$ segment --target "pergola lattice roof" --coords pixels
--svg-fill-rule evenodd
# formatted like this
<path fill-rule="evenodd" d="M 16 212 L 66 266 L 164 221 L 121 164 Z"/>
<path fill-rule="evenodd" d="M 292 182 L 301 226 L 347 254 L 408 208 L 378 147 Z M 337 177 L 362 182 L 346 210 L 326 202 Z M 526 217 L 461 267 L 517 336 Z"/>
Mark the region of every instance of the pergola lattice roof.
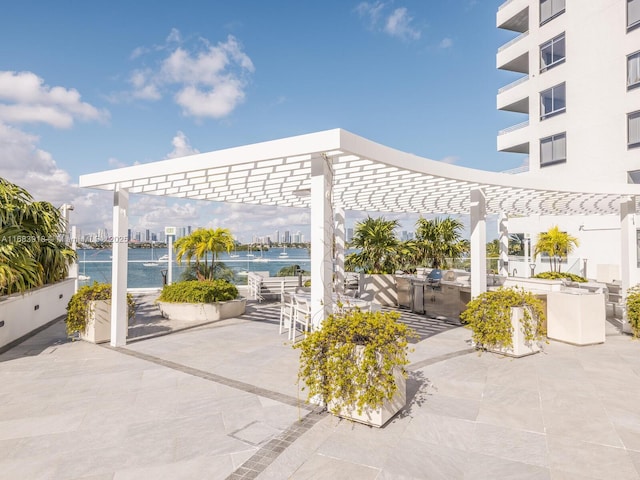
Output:
<path fill-rule="evenodd" d="M 84 175 L 80 177 L 80 186 L 112 190 L 118 185 L 134 193 L 214 201 L 298 207 L 309 207 L 310 197 L 302 194 L 310 189 L 311 158 L 321 155 L 331 158 L 334 172 L 333 204 L 348 210 L 395 212 L 466 214 L 470 211 L 470 190 L 481 188 L 485 191 L 487 213 L 507 213 L 511 215 L 547 214 L 565 215 L 586 214 L 618 214 L 620 201 L 639 194 L 637 185 L 557 182 L 532 178 L 466 168 L 426 159 L 381 145 L 340 129 L 315 133 Z"/>

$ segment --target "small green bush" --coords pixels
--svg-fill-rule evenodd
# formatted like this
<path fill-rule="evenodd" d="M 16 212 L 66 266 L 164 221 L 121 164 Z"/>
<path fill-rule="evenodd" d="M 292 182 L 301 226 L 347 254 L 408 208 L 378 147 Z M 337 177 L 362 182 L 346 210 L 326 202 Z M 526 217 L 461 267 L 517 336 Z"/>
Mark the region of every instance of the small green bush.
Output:
<path fill-rule="evenodd" d="M 553 272 L 549 271 L 547 272 L 542 272 L 534 276 L 534 278 L 546 279 L 550 280 L 561 279 L 568 279 L 574 282 L 584 283 L 588 281 L 587 279 L 578 275 L 566 272 Z"/>
<path fill-rule="evenodd" d="M 545 315 L 543 302 L 531 293 L 519 288 L 500 288 L 493 291 L 484 292 L 467 304 L 467 308 L 460 316 L 461 320 L 473 331 L 472 338 L 477 347 L 483 350 L 497 350 L 513 348 L 513 329 L 511 321 L 511 307 L 525 307 L 521 327 L 527 342 L 542 340 L 546 334 L 544 327 Z"/>
<path fill-rule="evenodd" d="M 326 404 L 336 400 L 336 411 L 342 405 L 354 407 L 360 415 L 365 408 L 376 409 L 382 405 L 385 399 L 392 399 L 396 389 L 394 374 L 394 367 L 402 368 L 408 364 L 407 351 L 408 339 L 415 337 L 415 333 L 406 325 L 398 322 L 400 314 L 396 312 L 367 312 L 356 309 L 331 315 L 323 321 L 321 328 L 311 333 L 293 347 L 300 350 L 300 362 L 298 379 L 303 381 L 308 389 L 308 399 L 319 395 Z"/>
<path fill-rule="evenodd" d="M 94 282 L 92 285 L 87 285 L 80 288 L 71 298 L 67 306 L 66 330 L 68 335 L 72 335 L 76 333 L 83 333 L 86 331 L 87 321 L 90 314 L 91 301 L 104 300 L 111 300 L 112 294 L 111 284 Z M 129 320 L 135 316 L 136 306 L 135 302 L 131 294 L 127 294 L 128 314 Z"/>
<path fill-rule="evenodd" d="M 628 289 L 626 301 L 627 319 L 628 320 L 633 333 L 634 338 L 640 338 L 640 285 L 637 285 Z"/>
<path fill-rule="evenodd" d="M 209 303 L 227 301 L 232 300 L 238 297 L 238 288 L 224 279 L 198 281 L 196 280 L 178 282 L 164 287 L 158 299 L 159 301 L 175 303 Z"/>

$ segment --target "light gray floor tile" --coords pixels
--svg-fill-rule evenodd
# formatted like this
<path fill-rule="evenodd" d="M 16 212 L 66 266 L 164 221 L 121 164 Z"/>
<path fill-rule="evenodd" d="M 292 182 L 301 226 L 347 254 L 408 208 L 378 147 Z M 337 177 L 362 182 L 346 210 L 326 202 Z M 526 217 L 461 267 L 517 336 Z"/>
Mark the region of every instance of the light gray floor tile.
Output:
<path fill-rule="evenodd" d="M 471 448 L 474 452 L 516 462 L 545 467 L 549 464 L 547 453 L 547 447 L 545 435 L 539 433 L 478 423 L 475 429 Z"/>
<path fill-rule="evenodd" d="M 365 465 L 354 464 L 343 460 L 325 456 L 319 454 L 315 454 L 291 476 L 291 480 L 323 480 L 329 478 L 337 480 L 373 480 L 378 478 L 379 470 Z"/>
<path fill-rule="evenodd" d="M 557 470 L 604 480 L 614 479 L 621 480 L 636 480 L 640 478 L 631 458 L 624 449 L 577 441 L 573 438 L 554 435 L 547 435 L 547 440 L 549 456 L 549 466 L 552 471 Z"/>
<path fill-rule="evenodd" d="M 467 460 L 465 471 L 465 480 L 550 480 L 551 478 L 548 468 L 531 464 L 513 461 L 502 458 L 498 458 L 494 456 L 475 453 L 470 453 Z"/>

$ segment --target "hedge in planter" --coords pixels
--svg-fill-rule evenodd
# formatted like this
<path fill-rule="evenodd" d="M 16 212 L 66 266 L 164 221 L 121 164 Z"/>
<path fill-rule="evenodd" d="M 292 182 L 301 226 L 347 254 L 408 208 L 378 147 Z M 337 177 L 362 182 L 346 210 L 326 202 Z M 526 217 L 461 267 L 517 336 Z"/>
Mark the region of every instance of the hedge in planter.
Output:
<path fill-rule="evenodd" d="M 640 285 L 637 285 L 628 289 L 627 294 L 626 303 L 627 319 L 631 328 L 632 332 L 634 338 L 640 338 Z"/>
<path fill-rule="evenodd" d="M 83 286 L 72 296 L 67 307 L 66 329 L 68 335 L 72 335 L 76 333 L 85 333 L 87 326 L 87 322 L 90 316 L 90 311 L 93 301 L 104 300 L 111 300 L 112 290 L 110 284 L 94 282 L 92 285 Z M 127 294 L 128 314 L 129 320 L 135 316 L 136 304 L 131 294 Z"/>
<path fill-rule="evenodd" d="M 206 280 L 200 281 L 196 280 L 179 282 L 169 285 L 165 285 L 157 301 L 175 303 L 207 303 L 220 302 L 232 300 L 238 298 L 238 290 L 236 286 L 225 280 L 220 279 L 216 280 Z"/>
<path fill-rule="evenodd" d="M 321 328 L 309 334 L 293 347 L 300 350 L 300 363 L 298 377 L 307 386 L 309 399 L 318 398 L 327 406 L 334 405 L 333 413 L 339 414 L 340 406 L 349 405 L 360 414 L 366 409 L 376 409 L 392 398 L 397 389 L 394 374 L 396 369 L 401 368 L 402 375 L 406 378 L 404 366 L 408 364 L 407 351 L 408 340 L 416 336 L 411 329 L 398 321 L 400 314 L 396 312 L 367 312 L 354 309 L 331 315 L 323 322 Z"/>
<path fill-rule="evenodd" d="M 522 307 L 524 312 L 520 325 L 526 342 L 534 342 L 542 340 L 546 335 L 544 327 L 545 315 L 543 302 L 532 294 L 520 288 L 500 288 L 496 290 L 484 292 L 467 304 L 467 308 L 460 316 L 461 320 L 473 331 L 472 340 L 477 347 L 483 350 L 509 350 L 514 347 L 513 340 L 514 332 L 511 317 L 511 309 L 515 307 Z"/>

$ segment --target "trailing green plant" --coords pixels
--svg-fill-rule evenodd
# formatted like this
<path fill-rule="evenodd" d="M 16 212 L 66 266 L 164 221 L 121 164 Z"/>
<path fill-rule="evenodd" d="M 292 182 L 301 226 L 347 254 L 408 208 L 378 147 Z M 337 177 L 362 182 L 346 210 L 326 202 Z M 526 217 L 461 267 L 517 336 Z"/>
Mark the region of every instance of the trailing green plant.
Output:
<path fill-rule="evenodd" d="M 91 302 L 101 300 L 111 300 L 112 296 L 112 290 L 110 284 L 94 282 L 92 285 L 87 285 L 80 288 L 72 297 L 67 305 L 66 330 L 68 335 L 72 335 L 76 333 L 85 333 L 92 306 Z M 136 304 L 132 295 L 127 293 L 128 316 L 129 320 L 135 316 L 136 308 Z"/>
<path fill-rule="evenodd" d="M 353 408 L 360 414 L 367 408 L 374 409 L 379 408 L 385 400 L 392 398 L 397 388 L 394 378 L 394 370 L 399 367 L 406 378 L 404 366 L 408 364 L 407 350 L 408 340 L 415 337 L 413 330 L 398 321 L 400 314 L 396 312 L 371 312 L 355 309 L 340 312 L 329 316 L 322 324 L 321 328 L 309 334 L 293 347 L 300 350 L 300 361 L 298 380 L 304 382 L 309 399 L 319 396 L 327 406 L 332 405 L 334 413 L 338 412 L 343 405 Z"/>
<path fill-rule="evenodd" d="M 636 285 L 627 290 L 626 305 L 627 319 L 632 330 L 634 338 L 640 338 L 640 285 Z"/>
<path fill-rule="evenodd" d="M 500 288 L 496 290 L 484 292 L 467 304 L 466 310 L 461 314 L 460 318 L 473 333 L 472 339 L 476 346 L 483 350 L 500 350 L 513 348 L 513 328 L 511 320 L 511 307 L 523 307 L 524 314 L 520 325 L 526 342 L 532 342 L 541 340 L 547 335 L 543 325 L 546 319 L 543 302 L 531 293 L 519 288 Z"/>
<path fill-rule="evenodd" d="M 174 303 L 207 303 L 220 302 L 232 300 L 238 298 L 238 290 L 235 285 L 225 280 L 219 279 L 217 280 L 205 280 L 201 281 L 195 280 L 179 282 L 164 286 L 158 301 Z"/>
<path fill-rule="evenodd" d="M 559 279 L 568 279 L 573 282 L 584 283 L 588 281 L 587 279 L 579 275 L 566 272 L 560 272 L 548 271 L 546 272 L 542 272 L 534 276 L 534 278 L 546 279 L 550 280 Z"/>

